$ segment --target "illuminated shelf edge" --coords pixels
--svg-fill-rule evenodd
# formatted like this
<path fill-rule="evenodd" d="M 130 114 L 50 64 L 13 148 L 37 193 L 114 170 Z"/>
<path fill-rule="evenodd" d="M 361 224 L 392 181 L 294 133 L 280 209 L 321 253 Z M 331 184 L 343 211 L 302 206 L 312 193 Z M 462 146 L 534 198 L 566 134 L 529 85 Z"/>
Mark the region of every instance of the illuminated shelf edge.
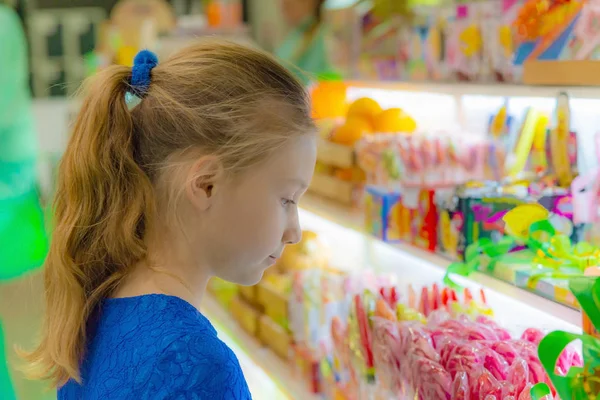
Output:
<path fill-rule="evenodd" d="M 593 99 L 600 99 L 600 87 L 554 86 L 535 86 L 512 84 L 505 84 L 457 82 L 418 82 L 351 80 L 346 82 L 348 87 L 365 89 L 369 88 L 387 90 L 430 93 L 457 96 L 488 96 L 511 97 L 555 97 L 561 92 L 567 92 L 572 98 Z"/>

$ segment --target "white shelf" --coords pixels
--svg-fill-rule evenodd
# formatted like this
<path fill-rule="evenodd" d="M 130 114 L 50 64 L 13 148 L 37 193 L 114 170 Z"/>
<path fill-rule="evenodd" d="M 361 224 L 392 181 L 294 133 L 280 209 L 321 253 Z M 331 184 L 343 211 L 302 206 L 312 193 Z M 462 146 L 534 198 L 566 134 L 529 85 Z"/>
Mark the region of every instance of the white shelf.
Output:
<path fill-rule="evenodd" d="M 412 284 L 416 286 L 436 282 L 441 282 L 449 261 L 437 255 L 406 245 L 389 245 L 360 232 L 362 228 L 362 214 L 344 209 L 330 202 L 307 194 L 301 203 L 300 220 L 303 228 L 322 233 L 330 243 L 335 267 L 349 271 L 357 271 L 368 267 L 379 273 L 393 273 L 399 277 L 400 284 Z M 580 332 L 581 314 L 577 311 L 481 273 L 474 273 L 467 279 L 456 276 L 456 281 L 475 290 L 481 287 L 486 288 L 487 301 L 494 310 L 497 320 L 505 327 L 515 334 L 519 334 L 528 327 L 536 327 L 546 330 L 560 329 L 573 332 Z"/>
<path fill-rule="evenodd" d="M 461 83 L 427 82 L 419 83 L 420 82 L 370 81 L 350 81 L 347 86 L 355 88 L 369 88 L 389 90 L 443 94 L 455 96 L 477 95 L 486 96 L 515 97 L 544 97 L 555 98 L 559 92 L 566 92 L 573 98 L 596 99 L 600 99 L 600 87 L 584 87 L 534 86 L 510 84 Z"/>
<path fill-rule="evenodd" d="M 296 399 L 309 400 L 317 400 L 318 398 L 307 390 L 308 384 L 292 372 L 292 363 L 284 361 L 246 332 L 233 320 L 231 315 L 220 306 L 210 295 L 206 295 L 203 301 L 202 312 L 213 324 L 217 330 L 220 338 L 233 350 L 239 360 L 253 397 L 257 399 L 290 400 Z"/>

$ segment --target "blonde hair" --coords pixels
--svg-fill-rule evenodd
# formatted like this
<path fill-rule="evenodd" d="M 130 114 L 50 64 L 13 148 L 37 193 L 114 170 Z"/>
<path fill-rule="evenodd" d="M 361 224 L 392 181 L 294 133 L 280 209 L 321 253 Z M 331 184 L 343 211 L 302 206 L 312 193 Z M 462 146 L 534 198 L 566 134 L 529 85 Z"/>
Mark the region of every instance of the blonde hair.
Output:
<path fill-rule="evenodd" d="M 31 374 L 37 378 L 50 379 L 58 386 L 71 379 L 80 381 L 79 366 L 85 351 L 87 321 L 98 306 L 122 281 L 132 266 L 147 256 L 145 235 L 153 224 L 163 199 L 172 195 L 171 179 L 163 179 L 186 160 L 203 153 L 217 156 L 228 172 L 235 173 L 266 158 L 292 136 L 314 131 L 306 93 L 302 85 L 284 68 L 266 53 L 229 42 L 209 40 L 184 49 L 152 70 L 148 91 L 139 104 L 129 111 L 125 99 L 132 71 L 126 66 L 112 66 L 102 71 L 86 85 L 87 93 L 59 170 L 52 241 L 44 269 L 46 310 L 41 342 L 38 348 L 26 356 L 31 366 Z"/>

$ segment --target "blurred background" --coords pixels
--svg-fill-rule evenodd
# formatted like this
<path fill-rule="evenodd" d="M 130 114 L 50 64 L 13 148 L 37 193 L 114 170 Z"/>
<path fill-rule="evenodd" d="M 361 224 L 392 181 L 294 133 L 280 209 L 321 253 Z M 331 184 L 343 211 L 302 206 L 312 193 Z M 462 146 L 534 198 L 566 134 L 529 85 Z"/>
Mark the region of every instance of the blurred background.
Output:
<path fill-rule="evenodd" d="M 503 244 L 504 227 L 478 220 L 476 207 L 458 210 L 472 216 L 458 222 L 457 208 L 493 197 L 485 206 L 504 213 L 517 205 L 552 198 L 556 223 L 574 241 L 600 246 L 598 224 L 600 92 L 599 0 L 0 0 L 0 400 L 36 400 L 57 398 L 42 382 L 28 381 L 20 370 L 16 348 L 33 348 L 43 313 L 42 265 L 51 235 L 51 207 L 57 168 L 69 137 L 69 127 L 78 112 L 77 90 L 84 79 L 113 63 L 131 66 L 137 51 L 148 47 L 162 59 L 202 37 L 217 35 L 270 51 L 297 74 L 311 92 L 313 112 L 320 131 L 318 163 L 314 178 L 300 214 L 306 237 L 257 287 L 243 288 L 213 280 L 204 311 L 240 359 L 255 399 L 373 399 L 347 382 L 348 371 L 337 362 L 331 330 L 334 317 L 349 321 L 348 288 L 361 292 L 359 280 L 377 295 L 380 275 L 394 276 L 385 282 L 405 291 L 441 285 L 449 263 L 464 261 L 467 247 L 482 238 Z M 495 260 L 503 268 L 482 267 L 463 284 L 487 291 L 487 302 L 507 329 L 518 335 L 527 327 L 581 332 L 579 306 L 558 275 L 530 284 L 539 262 L 529 252 L 517 260 Z M 464 191 L 467 183 L 476 182 L 478 193 Z M 293 288 L 305 296 L 293 303 Z M 375 381 L 365 378 L 365 385 L 372 387 Z"/>

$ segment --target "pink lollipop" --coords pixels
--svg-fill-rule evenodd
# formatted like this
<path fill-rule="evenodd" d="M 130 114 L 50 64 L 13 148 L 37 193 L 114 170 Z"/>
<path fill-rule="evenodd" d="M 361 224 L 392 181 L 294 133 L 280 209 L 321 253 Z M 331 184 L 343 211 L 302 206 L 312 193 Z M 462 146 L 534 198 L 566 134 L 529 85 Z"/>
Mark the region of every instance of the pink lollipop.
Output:
<path fill-rule="evenodd" d="M 413 357 L 413 380 L 416 388 L 419 394 L 419 398 L 423 400 L 451 400 L 451 395 L 452 378 L 449 373 L 437 362 L 421 357 Z"/>
<path fill-rule="evenodd" d="M 379 380 L 384 388 L 391 390 L 397 389 L 399 384 L 397 380 L 400 375 L 400 363 L 398 357 L 400 353 L 399 349 L 400 343 L 397 322 L 375 317 L 376 318 L 372 318 L 373 328 L 372 344 L 374 361 L 376 368 L 377 379 Z"/>
<path fill-rule="evenodd" d="M 529 369 L 527 364 L 524 360 L 519 358 L 520 359 L 516 359 L 509 369 L 508 374 L 507 381 L 511 384 L 513 389 L 510 395 L 518 396 L 525 388 L 529 383 Z"/>
<path fill-rule="evenodd" d="M 487 326 L 491 328 L 497 336 L 499 340 L 510 340 L 511 336 L 509 332 L 505 329 L 501 327 L 494 321 L 486 316 L 481 315 L 476 318 L 476 322 Z"/>
<path fill-rule="evenodd" d="M 542 331 L 536 328 L 529 328 L 522 333 L 521 339 L 535 344 L 539 344 L 542 339 L 545 335 Z"/>
<path fill-rule="evenodd" d="M 498 337 L 494 331 L 494 330 L 487 326 L 482 324 L 468 324 L 465 331 L 465 335 L 468 340 L 498 340 Z"/>
<path fill-rule="evenodd" d="M 533 385 L 529 383 L 519 395 L 518 400 L 531 400 L 530 390 Z"/>
<path fill-rule="evenodd" d="M 474 380 L 474 383 L 471 388 L 471 399 L 476 400 L 482 400 L 486 399 L 486 396 L 494 396 L 498 399 L 502 398 L 501 397 L 502 391 L 502 387 L 498 380 L 494 378 L 490 372 L 484 369 L 476 380 Z"/>
<path fill-rule="evenodd" d="M 483 363 L 481 351 L 481 346 L 474 342 L 472 343 L 468 343 L 460 344 L 454 348 L 454 350 L 444 366 L 450 373 L 454 378 L 459 371 L 466 371 L 470 378 L 479 371 Z"/>
<path fill-rule="evenodd" d="M 530 375 L 530 381 L 534 384 L 542 382 L 546 383 L 551 387 L 551 383 L 547 374 L 542 366 L 537 354 L 537 347 L 533 344 L 529 342 L 519 341 L 515 341 L 516 348 L 519 354 L 525 361 L 529 369 Z"/>
<path fill-rule="evenodd" d="M 506 380 L 508 373 L 509 366 L 505 359 L 493 350 L 486 347 L 482 349 L 483 357 L 483 365 L 494 377 L 500 381 Z"/>
<path fill-rule="evenodd" d="M 465 371 L 457 373 L 452 385 L 452 400 L 469 400 L 469 386 L 468 377 Z"/>
<path fill-rule="evenodd" d="M 491 348 L 499 354 L 506 360 L 509 365 L 511 365 L 517 357 L 518 353 L 517 349 L 514 347 L 512 343 L 508 342 L 501 341 L 497 341 L 492 344 Z"/>
<path fill-rule="evenodd" d="M 557 361 L 556 368 L 556 373 L 562 376 L 566 376 L 569 370 L 573 366 L 579 367 L 583 366 L 583 361 L 581 356 L 578 352 L 573 345 L 568 345 L 565 349 L 561 354 Z"/>

